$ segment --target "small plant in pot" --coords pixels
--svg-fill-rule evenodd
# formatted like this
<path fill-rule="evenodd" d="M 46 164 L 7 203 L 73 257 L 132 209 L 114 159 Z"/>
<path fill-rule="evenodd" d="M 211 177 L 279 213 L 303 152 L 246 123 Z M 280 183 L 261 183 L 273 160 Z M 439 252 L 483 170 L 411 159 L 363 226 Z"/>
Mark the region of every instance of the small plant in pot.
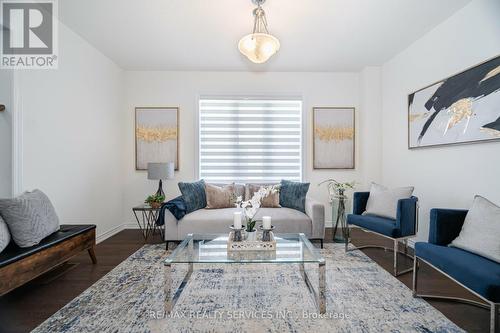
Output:
<path fill-rule="evenodd" d="M 256 240 L 256 231 L 255 226 L 257 221 L 256 216 L 261 206 L 261 200 L 270 194 L 275 193 L 279 191 L 279 185 L 272 185 L 274 186 L 261 187 L 258 191 L 254 193 L 253 197 L 249 200 L 245 201 L 242 200 L 242 197 L 236 197 L 236 203 L 237 207 L 243 208 L 245 218 L 246 222 L 246 230 L 247 240 Z"/>
<path fill-rule="evenodd" d="M 156 194 L 155 195 L 151 195 L 146 198 L 145 203 L 149 204 L 152 208 L 157 209 L 161 207 L 165 199 L 166 198 L 162 195 Z"/>

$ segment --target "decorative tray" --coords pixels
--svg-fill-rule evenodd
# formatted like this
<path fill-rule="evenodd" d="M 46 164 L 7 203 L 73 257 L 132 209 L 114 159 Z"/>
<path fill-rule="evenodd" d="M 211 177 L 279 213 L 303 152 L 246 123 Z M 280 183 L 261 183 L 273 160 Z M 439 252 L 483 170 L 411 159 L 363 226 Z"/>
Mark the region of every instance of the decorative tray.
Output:
<path fill-rule="evenodd" d="M 269 241 L 262 241 L 262 233 L 257 233 L 257 240 L 249 241 L 250 240 L 236 241 L 232 241 L 233 237 L 233 230 L 229 234 L 228 245 L 227 250 L 230 251 L 276 251 L 276 241 L 273 232 L 270 232 L 270 236 L 271 240 Z"/>

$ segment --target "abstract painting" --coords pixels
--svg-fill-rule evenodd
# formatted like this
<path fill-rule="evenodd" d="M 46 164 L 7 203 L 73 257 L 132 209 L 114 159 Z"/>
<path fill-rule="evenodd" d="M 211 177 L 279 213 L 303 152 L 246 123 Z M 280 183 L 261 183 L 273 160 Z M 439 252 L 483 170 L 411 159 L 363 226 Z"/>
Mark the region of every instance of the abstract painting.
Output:
<path fill-rule="evenodd" d="M 178 153 L 179 115 L 179 108 L 175 107 L 137 107 L 135 110 L 135 131 L 136 153 L 136 170 L 147 170 L 147 164 L 151 162 L 174 162 L 175 166 L 175 171 L 179 169 Z"/>
<path fill-rule="evenodd" d="M 408 95 L 408 145 L 409 149 L 424 147 L 500 140 L 500 56 L 496 57 L 467 70 Z"/>
<path fill-rule="evenodd" d="M 354 169 L 355 165 L 355 109 L 351 107 L 315 107 L 313 110 L 313 169 Z"/>

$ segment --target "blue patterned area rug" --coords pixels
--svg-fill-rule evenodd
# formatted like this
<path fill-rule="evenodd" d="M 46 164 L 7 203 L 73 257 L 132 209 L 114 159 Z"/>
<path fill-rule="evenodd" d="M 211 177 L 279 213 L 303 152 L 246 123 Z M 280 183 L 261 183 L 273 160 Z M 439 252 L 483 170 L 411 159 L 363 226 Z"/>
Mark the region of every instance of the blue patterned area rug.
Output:
<path fill-rule="evenodd" d="M 345 253 L 341 244 L 327 244 L 322 252 L 327 261 L 327 313 L 321 317 L 317 313 L 314 301 L 301 276 L 297 266 L 287 264 L 277 265 L 266 264 L 262 265 L 196 265 L 190 280 L 170 316 L 166 316 L 163 310 L 164 299 L 162 261 L 166 254 L 162 245 L 146 245 L 39 326 L 33 332 L 153 332 L 265 332 L 464 332 L 425 301 L 413 298 L 410 290 L 360 251 Z M 180 265 L 174 268 L 174 285 L 179 284 L 187 268 Z M 305 265 L 313 281 L 317 281 L 317 267 Z"/>

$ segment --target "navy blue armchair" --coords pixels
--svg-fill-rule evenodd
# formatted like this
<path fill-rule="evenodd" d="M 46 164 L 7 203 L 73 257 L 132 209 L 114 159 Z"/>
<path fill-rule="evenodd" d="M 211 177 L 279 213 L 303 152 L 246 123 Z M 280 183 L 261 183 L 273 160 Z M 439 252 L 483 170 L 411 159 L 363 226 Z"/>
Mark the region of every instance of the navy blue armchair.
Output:
<path fill-rule="evenodd" d="M 406 199 L 402 199 L 397 202 L 397 209 L 396 220 L 387 218 L 370 215 L 361 215 L 366 210 L 366 206 L 370 192 L 355 192 L 353 198 L 353 214 L 347 215 L 347 225 L 361 228 L 365 231 L 378 234 L 379 235 L 393 240 L 394 244 L 392 249 L 379 246 L 369 245 L 362 246 L 349 249 L 348 245 L 351 238 L 346 239 L 345 247 L 346 251 L 367 248 L 382 248 L 386 250 L 394 251 L 394 269 L 393 274 L 396 276 L 412 271 L 412 268 L 400 271 L 398 267 L 398 253 L 401 253 L 398 249 L 400 241 L 404 242 L 405 250 L 402 254 L 408 257 L 407 250 L 407 239 L 415 236 L 418 230 L 418 197 L 413 197 Z"/>
<path fill-rule="evenodd" d="M 454 300 L 490 309 L 491 324 L 490 331 L 495 332 L 499 329 L 498 316 L 500 297 L 500 264 L 484 257 L 458 248 L 447 246 L 459 235 L 468 210 L 436 209 L 431 209 L 430 215 L 429 242 L 416 242 L 415 247 L 415 252 L 413 282 L 413 297 L 421 297 Z M 444 297 L 436 295 L 421 294 L 417 293 L 418 268 L 421 261 L 422 261 L 444 274 L 486 302 L 488 305 L 475 301 L 452 297 Z"/>

